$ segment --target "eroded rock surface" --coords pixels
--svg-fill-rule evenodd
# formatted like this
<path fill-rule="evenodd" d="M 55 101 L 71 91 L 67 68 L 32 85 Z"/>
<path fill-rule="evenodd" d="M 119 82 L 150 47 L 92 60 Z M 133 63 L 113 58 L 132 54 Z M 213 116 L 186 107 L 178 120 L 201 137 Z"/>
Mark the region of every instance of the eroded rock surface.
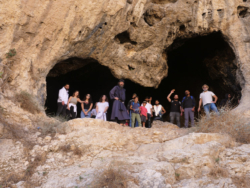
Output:
<path fill-rule="evenodd" d="M 249 16 L 249 2 L 240 0 L 213 0 L 209 1 L 201 0 L 128 0 L 83 1 L 77 0 L 64 2 L 50 0 L 44 2 L 28 1 L 18 1 L 0 2 L 1 6 L 0 45 L 1 70 L 3 74 L 1 90 L 8 96 L 14 95 L 13 91 L 25 90 L 37 96 L 40 102 L 44 103 L 46 96 L 46 77 L 51 69 L 59 62 L 67 62 L 71 58 L 77 58 L 86 59 L 86 63 L 95 59 L 101 64 L 109 67 L 114 75 L 118 78 L 127 78 L 144 86 L 157 87 L 168 72 L 166 50 L 176 38 L 188 38 L 200 35 L 206 35 L 212 32 L 220 31 L 231 47 L 235 55 L 235 65 L 238 69 L 236 73 L 242 88 L 243 96 L 240 108 L 248 109 L 247 103 L 249 99 L 248 88 L 250 78 L 249 71 Z M 7 59 L 5 54 L 15 47 L 17 53 L 14 57 Z M 77 63 L 67 70 L 73 70 L 85 65 Z M 226 73 L 218 71 L 223 76 L 228 77 Z M 132 72 L 129 67 L 133 68 Z"/>
<path fill-rule="evenodd" d="M 249 144 L 238 146 L 227 136 L 217 134 L 189 133 L 184 129 L 180 129 L 176 126 L 168 123 L 163 124 L 159 122 L 155 122 L 152 129 L 138 128 L 133 129 L 122 127 L 119 124 L 89 119 L 76 119 L 66 124 L 69 128 L 67 134 L 61 134 L 57 133 L 54 137 L 48 136 L 40 138 L 39 133 L 30 136 L 36 137 L 36 145 L 30 150 L 28 155 L 23 152 L 23 147 L 22 143 L 11 140 L 4 140 L 0 142 L 0 147 L 6 152 L 1 154 L 0 169 L 5 175 L 13 173 L 21 173 L 27 171 L 33 163 L 31 162 L 43 157 L 43 163 L 35 167 L 31 180 L 42 188 L 57 187 L 93 187 L 98 175 L 101 176 L 103 170 L 107 169 L 111 164 L 113 168 L 118 168 L 137 180 L 128 182 L 129 187 L 141 188 L 186 187 L 239 187 L 234 180 L 235 176 L 248 177 L 250 174 L 250 148 Z M 221 168 L 226 172 L 226 175 L 220 172 L 216 175 L 212 175 L 216 168 Z M 20 187 L 25 187 L 25 181 L 14 183 Z"/>

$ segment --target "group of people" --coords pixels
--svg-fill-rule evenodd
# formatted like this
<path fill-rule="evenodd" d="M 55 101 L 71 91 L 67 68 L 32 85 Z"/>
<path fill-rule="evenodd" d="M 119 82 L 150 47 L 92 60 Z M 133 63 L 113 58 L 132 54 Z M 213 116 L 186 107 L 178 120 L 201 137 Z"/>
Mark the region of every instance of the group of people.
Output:
<path fill-rule="evenodd" d="M 144 101 L 140 105 L 139 98 L 136 94 L 133 94 L 132 99 L 128 103 L 127 108 L 125 105 L 126 95 L 126 91 L 124 87 L 124 81 L 125 80 L 121 79 L 116 86 L 112 88 L 109 94 L 110 99 L 113 100 L 113 104 L 111 116 L 111 120 L 116 122 L 123 126 L 127 126 L 134 127 L 139 126 L 151 128 L 151 120 L 154 114 L 154 120 L 162 120 L 162 115 L 166 113 L 166 111 L 162 105 L 160 104 L 159 100 L 155 100 L 155 105 L 151 105 L 152 97 L 146 97 Z M 107 113 L 109 106 L 108 98 L 106 95 L 102 95 L 97 103 L 94 106 L 90 94 L 87 94 L 83 100 L 80 100 L 78 91 L 75 91 L 72 96 L 69 97 L 68 91 L 69 89 L 69 84 L 67 84 L 59 91 L 57 116 L 62 115 L 66 117 L 71 117 L 72 120 L 77 117 L 77 103 L 81 103 L 81 118 L 91 118 L 101 119 L 105 121 L 107 120 Z M 181 102 L 177 94 L 174 95 L 173 100 L 171 100 L 171 96 L 174 94 L 175 90 L 173 89 L 166 98 L 171 103 L 170 114 L 170 122 L 174 123 L 175 119 L 178 127 L 180 127 L 180 118 L 184 112 L 185 122 L 185 126 L 187 129 L 190 119 L 191 123 L 191 126 L 194 126 L 194 116 L 196 103 L 195 98 L 191 95 L 189 90 L 185 90 L 185 98 L 184 96 Z M 199 105 L 198 108 L 198 113 L 201 109 L 202 105 L 207 116 L 209 116 L 210 110 L 214 111 L 215 113 L 219 114 L 218 110 L 215 104 L 217 102 L 218 98 L 214 93 L 208 90 L 209 86 L 205 84 L 202 87 L 203 91 L 200 95 Z"/>

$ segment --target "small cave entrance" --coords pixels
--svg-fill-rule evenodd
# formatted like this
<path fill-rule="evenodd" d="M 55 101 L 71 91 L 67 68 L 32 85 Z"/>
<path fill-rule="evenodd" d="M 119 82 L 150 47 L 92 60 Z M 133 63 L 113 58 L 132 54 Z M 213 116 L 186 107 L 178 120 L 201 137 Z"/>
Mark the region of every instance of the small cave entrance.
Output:
<path fill-rule="evenodd" d="M 165 122 L 169 119 L 168 115 L 170 110 L 170 105 L 166 98 L 171 89 L 176 89 L 175 93 L 179 95 L 180 101 L 184 96 L 184 90 L 190 90 L 192 96 L 194 96 L 198 106 L 199 95 L 202 91 L 201 86 L 204 84 L 208 84 L 210 88 L 219 98 L 218 104 L 222 98 L 223 99 L 226 93 L 231 93 L 237 100 L 240 96 L 241 88 L 236 78 L 238 78 L 240 73 L 236 64 L 236 58 L 232 49 L 224 39 L 221 33 L 217 32 L 204 36 L 199 36 L 188 39 L 176 39 L 171 46 L 167 48 L 165 52 L 167 56 L 169 71 L 168 76 L 164 78 L 157 89 L 148 87 L 144 87 L 129 80 L 125 80 L 125 86 L 127 99 L 126 104 L 130 100 L 133 93 L 137 93 L 141 103 L 147 95 L 153 98 L 152 105 L 157 98 L 167 111 L 164 117 Z M 55 114 L 57 107 L 57 102 L 58 92 L 66 82 L 70 84 L 70 96 L 76 90 L 80 91 L 80 97 L 82 100 L 87 93 L 91 94 L 94 103 L 98 101 L 102 94 L 109 96 L 109 91 L 116 85 L 118 80 L 112 74 L 109 68 L 101 65 L 95 59 L 86 59 L 72 58 L 56 64 L 47 77 L 47 96 L 46 105 L 48 114 Z M 80 117 L 80 112 L 81 108 L 78 103 L 78 117 Z M 109 116 L 111 111 L 112 105 L 110 100 Z M 132 75 L 134 69 L 130 69 Z"/>

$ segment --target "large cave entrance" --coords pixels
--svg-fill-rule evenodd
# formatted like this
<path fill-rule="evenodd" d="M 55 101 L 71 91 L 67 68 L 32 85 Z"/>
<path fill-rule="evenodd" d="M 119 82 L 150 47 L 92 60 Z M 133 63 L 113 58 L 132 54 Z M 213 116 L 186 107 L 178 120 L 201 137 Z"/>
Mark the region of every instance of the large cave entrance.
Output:
<path fill-rule="evenodd" d="M 154 88 L 144 87 L 129 80 L 125 80 L 125 86 L 127 93 L 127 101 L 130 100 L 133 93 L 137 93 L 139 97 L 140 102 L 142 102 L 146 96 L 152 96 L 153 99 L 152 104 L 157 98 L 167 111 L 167 113 L 163 119 L 168 120 L 168 117 L 170 106 L 166 98 L 171 89 L 175 89 L 180 98 L 183 98 L 185 90 L 190 90 L 192 95 L 196 98 L 197 104 L 200 92 L 202 92 L 201 86 L 204 84 L 208 84 L 210 88 L 219 98 L 218 104 L 222 98 L 223 99 L 226 93 L 230 93 L 234 96 L 236 101 L 240 96 L 241 88 L 236 79 L 239 71 L 237 71 L 236 59 L 233 51 L 225 40 L 220 32 L 216 32 L 205 36 L 197 36 L 190 39 L 176 39 L 172 45 L 165 51 L 167 57 L 169 69 L 169 74 L 161 83 L 157 89 Z M 47 113 L 51 114 L 56 112 L 58 91 L 66 83 L 70 83 L 70 95 L 77 89 L 80 93 L 81 100 L 88 93 L 90 93 L 94 102 L 98 101 L 101 95 L 105 94 L 108 95 L 112 87 L 116 85 L 118 80 L 113 76 L 108 67 L 103 66 L 93 59 L 84 59 L 72 58 L 56 64 L 54 68 L 50 72 L 47 77 L 47 102 L 46 100 Z M 80 105 L 78 105 L 78 118 L 80 115 Z M 131 68 L 131 74 L 133 74 L 133 70 Z"/>

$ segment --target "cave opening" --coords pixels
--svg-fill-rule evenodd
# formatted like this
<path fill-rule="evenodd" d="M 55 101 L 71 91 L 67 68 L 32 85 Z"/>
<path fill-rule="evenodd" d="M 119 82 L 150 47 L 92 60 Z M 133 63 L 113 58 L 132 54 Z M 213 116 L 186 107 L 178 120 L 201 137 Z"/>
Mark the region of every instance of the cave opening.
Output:
<path fill-rule="evenodd" d="M 163 118 L 167 122 L 170 109 L 170 105 L 166 98 L 171 89 L 175 89 L 175 93 L 179 95 L 180 101 L 184 96 L 184 91 L 189 90 L 196 100 L 198 106 L 199 95 L 202 91 L 201 86 L 204 84 L 208 84 L 211 90 L 217 95 L 219 99 L 218 103 L 223 99 L 226 93 L 231 93 L 237 100 L 240 96 L 241 88 L 237 81 L 238 73 L 237 63 L 235 55 L 232 49 L 225 40 L 220 32 L 216 32 L 205 36 L 198 36 L 188 39 L 177 38 L 165 51 L 169 69 L 167 77 L 163 79 L 158 88 L 144 87 L 129 80 L 125 79 L 126 99 L 126 104 L 131 99 L 133 92 L 138 94 L 141 103 L 147 95 L 153 97 L 152 105 L 157 98 L 167 111 Z M 80 97 L 82 100 L 87 93 L 91 94 L 94 103 L 98 101 L 102 94 L 109 96 L 109 91 L 117 84 L 118 79 L 114 77 L 109 68 L 100 64 L 95 59 L 86 59 L 72 58 L 56 64 L 51 70 L 46 78 L 47 84 L 47 101 L 46 99 L 47 114 L 55 114 L 57 107 L 58 90 L 62 88 L 65 83 L 69 83 L 70 87 L 69 94 L 72 95 L 75 90 L 80 91 Z M 78 117 L 80 117 L 80 106 L 78 103 Z M 108 119 L 111 111 L 112 103 L 110 103 Z M 130 69 L 132 75 L 135 69 Z"/>

